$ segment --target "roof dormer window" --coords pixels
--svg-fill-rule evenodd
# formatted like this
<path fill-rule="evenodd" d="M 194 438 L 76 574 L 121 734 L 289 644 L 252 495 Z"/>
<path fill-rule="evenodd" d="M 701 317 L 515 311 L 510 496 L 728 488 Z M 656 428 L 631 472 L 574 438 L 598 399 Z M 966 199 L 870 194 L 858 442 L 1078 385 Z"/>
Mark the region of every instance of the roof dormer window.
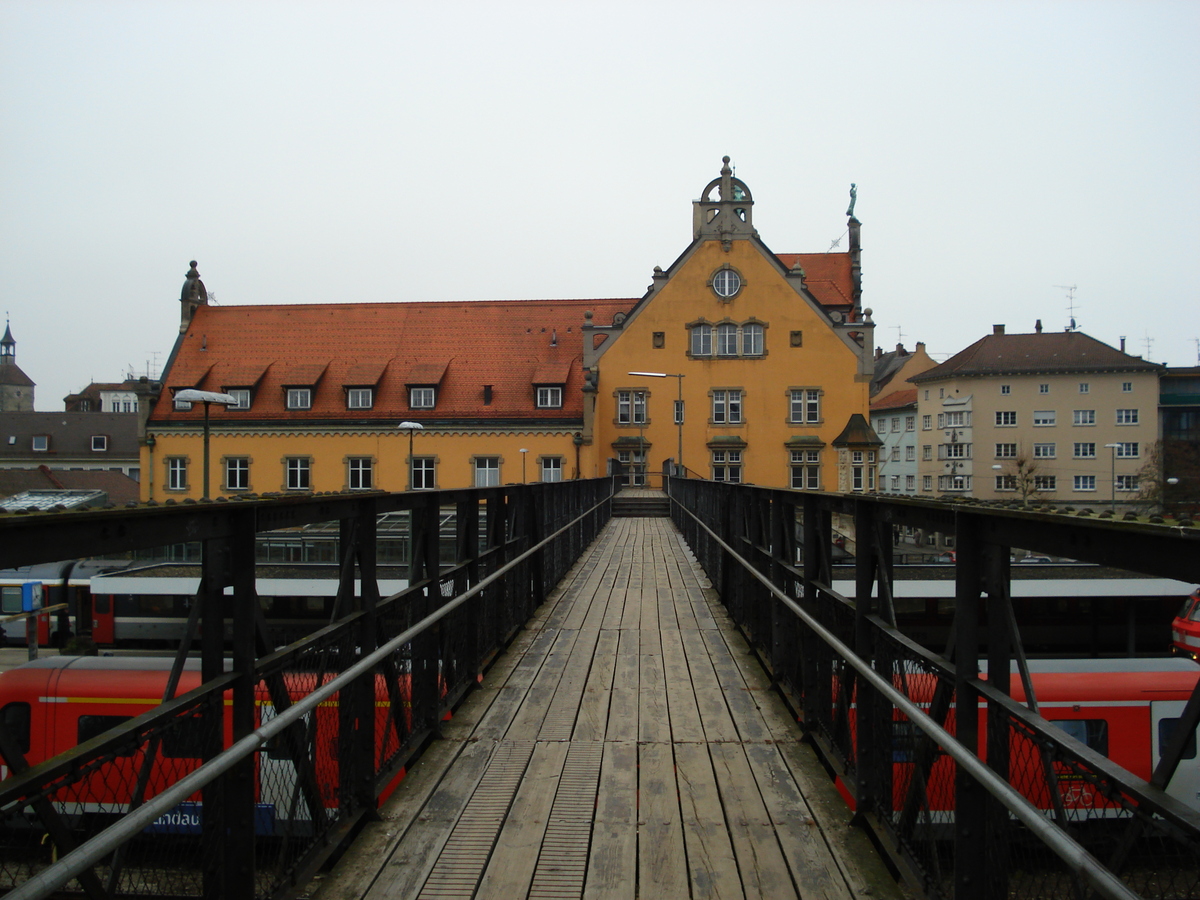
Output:
<path fill-rule="evenodd" d="M 536 406 L 540 409 L 555 409 L 562 408 L 563 404 L 563 388 L 559 385 L 552 386 L 538 386 L 536 389 Z"/>
<path fill-rule="evenodd" d="M 225 409 L 232 410 L 245 410 L 250 408 L 252 396 L 250 388 L 227 388 L 226 393 L 235 398 L 236 402 L 227 405 Z"/>
<path fill-rule="evenodd" d="M 373 406 L 373 388 L 369 387 L 352 387 L 347 389 L 347 408 L 352 410 L 359 409 L 371 409 Z"/>
<path fill-rule="evenodd" d="M 95 452 L 104 452 L 108 450 L 108 442 L 107 435 L 91 435 L 91 449 Z"/>
<path fill-rule="evenodd" d="M 410 409 L 431 409 L 435 407 L 436 401 L 436 388 L 432 386 L 415 386 L 410 388 Z"/>
<path fill-rule="evenodd" d="M 312 389 L 308 387 L 302 387 L 298 388 L 288 388 L 286 392 L 286 408 L 290 410 L 306 410 L 311 409 L 312 403 Z"/>
<path fill-rule="evenodd" d="M 33 452 L 48 452 L 49 444 L 49 435 L 33 435 L 31 439 L 31 448 Z"/>

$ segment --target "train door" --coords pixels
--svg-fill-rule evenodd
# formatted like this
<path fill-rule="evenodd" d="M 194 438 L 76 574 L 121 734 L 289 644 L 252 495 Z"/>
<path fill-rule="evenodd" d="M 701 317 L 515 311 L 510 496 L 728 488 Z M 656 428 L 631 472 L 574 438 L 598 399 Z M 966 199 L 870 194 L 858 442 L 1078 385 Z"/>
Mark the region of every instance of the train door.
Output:
<path fill-rule="evenodd" d="M 312 815 L 300 789 L 295 761 L 291 757 L 282 738 L 277 736 L 259 753 L 259 804 L 273 809 L 273 815 L 278 828 L 305 831 L 305 825 L 311 827 Z M 268 701 L 262 701 L 259 707 L 262 726 L 276 716 L 275 706 Z M 304 717 L 304 722 L 307 727 L 311 713 Z"/>
<path fill-rule="evenodd" d="M 1200 808 L 1200 760 L 1197 756 L 1197 733 L 1190 737 L 1175 773 L 1167 787 L 1167 793 L 1194 809 Z M 1156 766 L 1185 706 L 1185 701 L 1152 701 L 1151 706 L 1151 728 L 1152 762 Z"/>
<path fill-rule="evenodd" d="M 92 639 L 94 643 L 101 645 L 111 645 L 115 643 L 115 596 L 108 594 L 96 594 L 90 596 L 92 613 Z M 82 614 L 86 605 L 83 596 L 79 596 L 79 609 Z"/>

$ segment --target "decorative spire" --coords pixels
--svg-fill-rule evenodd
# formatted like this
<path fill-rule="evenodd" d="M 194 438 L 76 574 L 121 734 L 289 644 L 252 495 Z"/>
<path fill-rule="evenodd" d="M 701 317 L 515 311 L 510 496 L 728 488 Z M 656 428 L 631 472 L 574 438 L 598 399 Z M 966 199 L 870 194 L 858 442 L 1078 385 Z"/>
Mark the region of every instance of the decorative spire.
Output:
<path fill-rule="evenodd" d="M 15 362 L 15 340 L 12 336 L 11 332 L 10 323 L 6 315 L 6 328 L 2 339 L 0 339 L 0 362 L 7 363 L 11 363 Z"/>
<path fill-rule="evenodd" d="M 198 306 L 207 305 L 208 295 L 197 269 L 197 263 L 194 259 L 190 264 L 190 268 L 186 275 L 180 298 L 181 306 L 181 318 L 180 333 L 185 333 Z"/>
<path fill-rule="evenodd" d="M 725 155 L 719 177 L 709 182 L 702 193 L 700 200 L 693 202 L 693 237 L 698 240 L 702 237 L 720 239 L 727 251 L 733 239 L 743 239 L 757 234 L 752 224 L 752 213 L 753 199 L 745 183 L 733 175 L 729 157 Z"/>

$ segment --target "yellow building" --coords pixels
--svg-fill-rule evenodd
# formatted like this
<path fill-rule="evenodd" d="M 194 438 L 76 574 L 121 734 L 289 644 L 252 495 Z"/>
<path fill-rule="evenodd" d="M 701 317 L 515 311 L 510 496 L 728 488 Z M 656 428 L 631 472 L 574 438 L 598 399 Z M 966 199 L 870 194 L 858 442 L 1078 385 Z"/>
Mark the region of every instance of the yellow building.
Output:
<path fill-rule="evenodd" d="M 227 394 L 233 405 L 209 404 L 209 496 L 317 491 L 430 489 L 556 480 L 624 471 L 634 483 L 681 461 L 690 475 L 801 489 L 874 490 L 877 440 L 866 421 L 874 348 L 870 312 L 860 306 L 859 223 L 848 209 L 850 248 L 844 253 L 776 255 L 766 247 L 753 227 L 753 201 L 746 185 L 732 175 L 728 160 L 693 206 L 694 240 L 668 270 L 655 269 L 651 287 L 641 299 L 211 306 L 194 263 L 183 286 L 180 334 L 164 373 L 162 394 L 149 413 L 143 456 L 143 500 L 202 496 L 205 411 L 175 398 L 185 388 Z"/>

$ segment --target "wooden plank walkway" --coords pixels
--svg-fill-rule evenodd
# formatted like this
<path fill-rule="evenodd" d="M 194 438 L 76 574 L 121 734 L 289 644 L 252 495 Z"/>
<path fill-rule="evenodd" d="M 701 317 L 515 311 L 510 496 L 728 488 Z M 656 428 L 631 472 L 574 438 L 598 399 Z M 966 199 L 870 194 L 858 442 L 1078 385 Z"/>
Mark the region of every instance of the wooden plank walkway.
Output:
<path fill-rule="evenodd" d="M 669 518 L 615 518 L 461 707 L 381 811 L 382 821 L 371 824 L 315 890 L 317 900 L 405 898 L 654 898 L 885 898 L 902 896 L 864 834 L 848 825 L 848 812 L 744 641 L 730 623 Z"/>

